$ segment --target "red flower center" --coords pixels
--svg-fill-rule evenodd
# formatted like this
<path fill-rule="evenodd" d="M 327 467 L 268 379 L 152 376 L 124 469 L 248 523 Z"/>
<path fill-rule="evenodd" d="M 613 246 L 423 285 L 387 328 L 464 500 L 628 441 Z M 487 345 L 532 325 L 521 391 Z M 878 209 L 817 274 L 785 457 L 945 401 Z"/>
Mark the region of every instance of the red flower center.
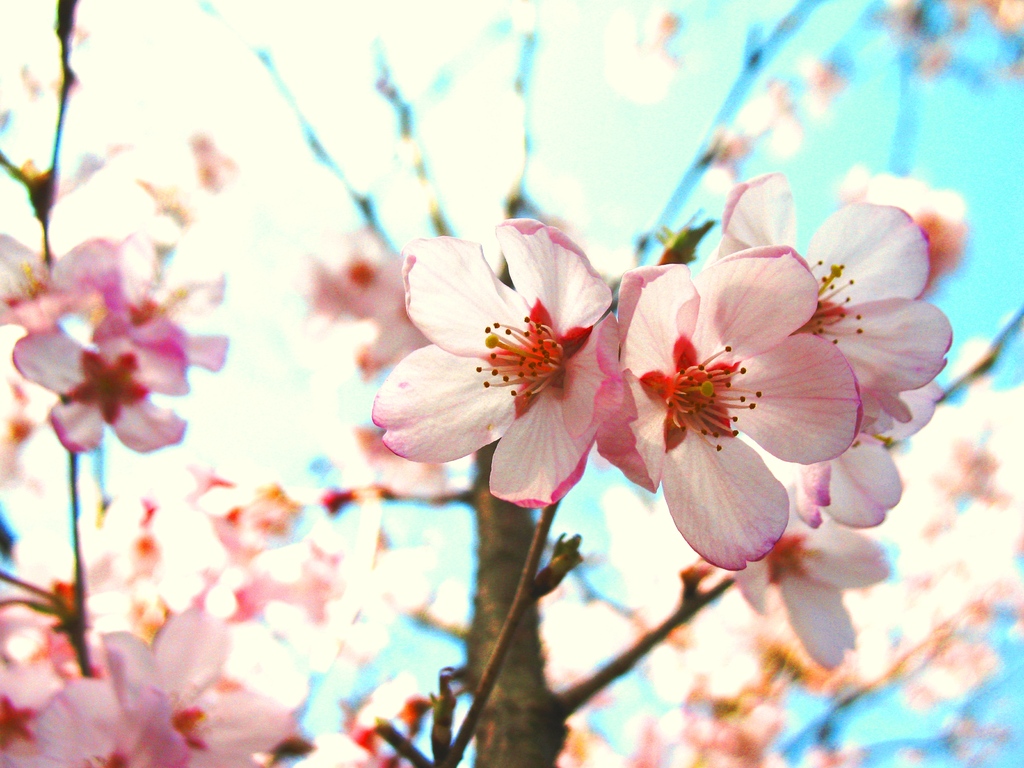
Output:
<path fill-rule="evenodd" d="M 111 424 L 118 418 L 122 406 L 133 404 L 146 397 L 149 390 L 135 379 L 138 363 L 135 354 L 130 352 L 121 354 L 111 363 L 97 352 L 85 349 L 82 354 L 82 369 L 86 379 L 65 395 L 69 401 L 98 406 L 105 421 Z"/>

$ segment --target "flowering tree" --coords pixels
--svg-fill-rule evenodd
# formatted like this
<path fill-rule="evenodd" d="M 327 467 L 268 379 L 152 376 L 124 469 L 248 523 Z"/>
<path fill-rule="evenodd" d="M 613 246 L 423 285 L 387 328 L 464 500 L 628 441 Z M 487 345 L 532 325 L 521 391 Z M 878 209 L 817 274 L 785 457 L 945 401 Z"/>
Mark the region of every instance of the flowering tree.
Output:
<path fill-rule="evenodd" d="M 960 345 L 956 372 L 944 373 L 958 327 L 955 295 L 968 235 L 963 197 L 912 178 L 924 83 L 988 83 L 1020 76 L 1024 3 L 847 2 L 853 13 L 814 61 L 787 61 L 787 46 L 831 8 L 822 0 L 774 10 L 768 32 L 751 26 L 735 73 L 690 160 L 657 176 L 678 150 L 658 147 L 636 210 L 661 199 L 651 225 L 616 250 L 608 226 L 573 208 L 533 147 L 545 124 L 542 40 L 605 19 L 601 96 L 624 110 L 661 108 L 696 66 L 701 35 L 731 25 L 735 4 L 652 14 L 642 33 L 632 10 L 553 5 L 552 16 L 526 0 L 466 12 L 478 43 L 437 64 L 420 38 L 450 35 L 457 9 L 417 21 L 316 6 L 317 20 L 292 41 L 292 72 L 258 39 L 281 32 L 280 20 L 212 4 L 144 11 L 130 3 L 58 0 L 56 12 L 7 8 L 25 60 L 0 71 L 0 163 L 9 179 L 0 244 L 3 338 L 8 347 L 0 520 L 0 763 L 4 766 L 402 766 L 790 766 L 996 764 L 1019 743 L 1005 682 L 1020 660 L 1022 508 L 1019 476 L 1000 462 L 1020 453 L 1019 385 L 1001 363 L 1023 323 L 1018 309 L 989 342 Z M 803 142 L 871 77 L 863 72 L 882 50 L 900 82 L 888 173 L 799 167 Z M 161 93 L 160 45 L 174 45 L 176 24 L 197 48 L 216 40 L 195 71 L 218 76 L 187 84 L 188 125 L 166 132 L 112 127 L 113 104 Z M 301 52 L 317 49 L 318 34 L 347 55 L 346 89 L 369 61 L 367 129 L 346 126 L 302 95 Z M 465 82 L 478 99 L 503 91 L 478 144 L 465 143 L 467 112 L 444 113 Z M 261 131 L 223 99 L 257 87 Z M 322 202 L 341 191 L 352 226 L 324 225 L 342 209 Z M 817 183 L 839 194 L 816 208 L 806 187 Z M 492 82 L 494 51 L 515 63 Z M 614 180 L 625 189 L 645 176 L 634 167 Z M 610 221 L 633 210 L 613 201 L 603 209 Z M 191 121 L 219 121 L 225 142 Z M 985 269 L 986 299 L 1003 296 Z M 315 225 L 314 243 L 289 242 Z M 374 123 L 395 117 L 394 134 Z"/>

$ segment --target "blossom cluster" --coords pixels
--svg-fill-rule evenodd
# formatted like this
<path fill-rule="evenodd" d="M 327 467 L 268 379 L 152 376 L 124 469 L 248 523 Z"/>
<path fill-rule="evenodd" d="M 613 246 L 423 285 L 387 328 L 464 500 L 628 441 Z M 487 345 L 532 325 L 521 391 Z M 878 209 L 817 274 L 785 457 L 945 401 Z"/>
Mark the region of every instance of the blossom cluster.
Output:
<path fill-rule="evenodd" d="M 413 241 L 403 250 L 408 316 L 433 344 L 409 355 L 388 377 L 374 402 L 373 417 L 393 452 L 416 461 L 442 462 L 459 458 L 497 440 L 490 481 L 492 494 L 525 507 L 555 503 L 580 479 L 592 446 L 636 484 L 654 492 L 662 486 L 671 517 L 690 547 L 712 564 L 739 572 L 758 561 L 758 568 L 743 574 L 746 592 L 759 607 L 768 582 L 780 584 L 785 598 L 810 616 L 801 634 L 818 660 L 833 667 L 853 641 L 849 621 L 830 621 L 843 612 L 839 591 L 884 580 L 888 572 L 877 545 L 853 532 L 821 528 L 824 515 L 855 529 L 877 525 L 899 500 L 902 484 L 885 446 L 925 424 L 939 393 L 930 383 L 944 366 L 952 329 L 941 311 L 920 299 L 928 277 L 927 239 L 918 225 L 899 208 L 868 204 L 845 205 L 821 226 L 803 253 L 797 251 L 792 197 L 784 177 L 775 173 L 738 185 L 730 194 L 723 217 L 721 242 L 697 276 L 683 263 L 639 267 L 622 275 L 616 316 L 611 292 L 578 246 L 558 230 L 530 220 L 509 220 L 496 229 L 515 292 L 499 279 L 476 244 L 452 238 Z M 778 479 L 777 460 L 799 466 L 789 489 Z M 815 649 L 814 630 L 821 628 L 829 636 Z"/>

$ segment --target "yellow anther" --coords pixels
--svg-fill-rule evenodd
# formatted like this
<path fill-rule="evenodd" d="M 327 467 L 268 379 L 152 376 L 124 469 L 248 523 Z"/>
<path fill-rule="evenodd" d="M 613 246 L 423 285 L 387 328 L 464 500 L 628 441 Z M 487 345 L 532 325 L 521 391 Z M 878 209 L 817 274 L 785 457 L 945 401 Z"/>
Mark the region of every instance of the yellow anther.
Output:
<path fill-rule="evenodd" d="M 714 384 L 710 381 L 704 381 L 699 388 L 701 394 L 706 397 L 712 397 L 714 394 Z"/>
<path fill-rule="evenodd" d="M 485 337 L 485 347 L 492 349 L 498 347 L 500 343 L 500 339 L 496 335 L 492 333 Z"/>

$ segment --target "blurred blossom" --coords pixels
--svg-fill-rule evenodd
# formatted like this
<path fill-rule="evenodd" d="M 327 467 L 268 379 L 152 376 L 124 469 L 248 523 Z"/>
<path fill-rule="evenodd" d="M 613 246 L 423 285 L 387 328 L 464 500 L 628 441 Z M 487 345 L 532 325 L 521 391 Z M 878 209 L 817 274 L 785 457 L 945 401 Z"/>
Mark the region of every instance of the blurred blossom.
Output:
<path fill-rule="evenodd" d="M 672 12 L 655 8 L 650 14 L 642 36 L 638 35 L 636 20 L 632 13 L 623 7 L 613 11 L 605 29 L 604 46 L 605 78 L 609 85 L 622 96 L 638 104 L 654 104 L 664 99 L 680 65 L 680 57 L 672 50 L 682 24 L 681 18 Z"/>
<path fill-rule="evenodd" d="M 905 210 L 924 231 L 928 239 L 929 271 L 923 294 L 934 292 L 938 280 L 957 268 L 965 252 L 968 240 L 969 228 L 966 219 L 966 205 L 962 196 L 957 191 L 933 189 L 923 181 L 906 177 L 899 177 L 884 173 L 872 176 L 866 167 L 858 165 L 849 171 L 840 188 L 840 197 L 845 203 L 866 202 L 882 205 L 893 205 Z"/>
<path fill-rule="evenodd" d="M 800 64 L 799 69 L 805 83 L 805 91 L 804 96 L 808 110 L 812 116 L 820 118 L 827 114 L 834 100 L 848 85 L 847 79 L 838 65 L 832 61 L 809 58 L 803 60 Z"/>

